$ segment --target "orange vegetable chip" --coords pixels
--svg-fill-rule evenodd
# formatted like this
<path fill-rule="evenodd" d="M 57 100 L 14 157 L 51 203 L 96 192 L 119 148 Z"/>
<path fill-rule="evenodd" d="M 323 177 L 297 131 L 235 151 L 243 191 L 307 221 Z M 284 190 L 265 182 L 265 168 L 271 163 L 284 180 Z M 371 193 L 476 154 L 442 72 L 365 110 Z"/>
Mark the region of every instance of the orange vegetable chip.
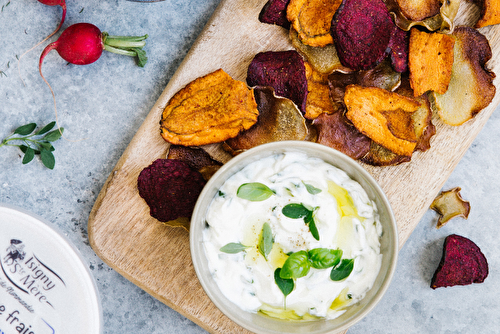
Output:
<path fill-rule="evenodd" d="M 347 110 L 346 116 L 360 132 L 371 138 L 375 142 L 397 154 L 407 156 L 411 156 L 416 146 L 417 140 L 413 125 L 412 116 L 421 104 L 413 99 L 380 88 L 372 87 L 363 87 L 355 85 L 351 85 L 346 88 L 344 99 Z"/>
<path fill-rule="evenodd" d="M 330 96 L 330 91 L 328 81 L 328 74 L 323 74 L 315 70 L 309 63 L 305 62 L 306 75 L 308 84 L 308 93 L 306 103 L 306 110 L 304 117 L 308 119 L 314 119 L 323 113 L 331 114 L 339 110 L 340 105 L 331 101 Z"/>
<path fill-rule="evenodd" d="M 336 11 L 342 2 L 341 0 L 290 0 L 287 9 L 287 17 L 294 29 L 298 32 L 300 40 L 306 45 L 319 47 L 323 47 L 334 42 L 330 32 L 331 22 Z"/>
<path fill-rule="evenodd" d="M 220 142 L 236 136 L 240 132 L 249 128 L 256 123 L 259 114 L 253 91 L 247 87 L 245 83 L 233 79 L 221 69 L 202 77 L 197 78 L 174 95 L 170 100 L 163 112 L 161 122 L 161 135 L 169 143 L 187 146 L 197 146 Z"/>
<path fill-rule="evenodd" d="M 455 41 L 451 36 L 439 33 L 429 33 L 420 31 L 417 29 L 412 29 L 410 34 L 409 53 L 409 60 L 410 82 L 414 92 L 414 96 L 419 96 L 430 90 L 443 94 L 447 91 L 451 76 L 451 72 L 454 59 L 453 49 Z"/>
<path fill-rule="evenodd" d="M 471 0 L 478 5 L 481 11 L 480 13 L 480 17 L 478 21 L 475 26 L 477 28 L 493 25 L 500 23 L 500 2 L 493 0 Z"/>

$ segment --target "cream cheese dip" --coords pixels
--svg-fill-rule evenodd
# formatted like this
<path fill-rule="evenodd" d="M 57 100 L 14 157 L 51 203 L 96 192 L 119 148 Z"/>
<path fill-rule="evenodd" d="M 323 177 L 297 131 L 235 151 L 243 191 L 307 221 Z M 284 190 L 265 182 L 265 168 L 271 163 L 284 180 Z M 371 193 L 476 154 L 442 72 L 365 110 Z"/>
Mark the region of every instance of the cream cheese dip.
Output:
<path fill-rule="evenodd" d="M 371 288 L 380 270 L 382 260 L 379 237 L 383 234 L 375 204 L 360 185 L 341 170 L 317 158 L 312 158 L 303 153 L 293 152 L 277 154 L 251 163 L 228 179 L 211 202 L 206 217 L 207 226 L 203 232 L 203 243 L 210 271 L 222 294 L 243 310 L 250 312 L 260 312 L 279 318 L 303 320 L 321 318 L 332 319 L 342 315 L 347 307 L 362 299 Z M 286 295 L 277 284 L 275 272 L 278 267 L 284 273 L 288 258 L 294 257 L 293 253 L 305 255 L 304 265 L 310 266 L 303 277 L 287 279 L 293 282 L 293 290 Z M 341 261 L 327 268 L 313 266 L 312 254 L 319 249 L 331 251 L 341 255 Z M 308 217 L 291 217 L 283 208 L 297 205 L 310 213 Z M 256 185 L 257 191 L 250 194 L 250 198 L 237 194 L 240 187 L 246 184 Z M 334 273 L 342 272 L 344 262 L 351 265 L 351 271 L 339 280 L 333 280 Z M 257 198 L 261 185 L 268 188 L 266 199 Z"/>

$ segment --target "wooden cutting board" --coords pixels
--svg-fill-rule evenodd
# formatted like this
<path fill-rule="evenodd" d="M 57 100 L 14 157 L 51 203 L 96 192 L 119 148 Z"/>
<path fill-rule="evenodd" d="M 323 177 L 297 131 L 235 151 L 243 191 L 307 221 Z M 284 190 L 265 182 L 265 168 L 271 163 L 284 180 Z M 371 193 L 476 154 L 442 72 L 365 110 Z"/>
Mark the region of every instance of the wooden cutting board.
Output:
<path fill-rule="evenodd" d="M 148 207 L 138 194 L 136 183 L 139 172 L 156 159 L 165 157 L 169 145 L 159 135 L 159 122 L 162 110 L 172 95 L 192 80 L 220 68 L 236 79 L 245 80 L 247 67 L 256 53 L 264 51 L 292 49 L 287 32 L 281 27 L 263 24 L 258 21 L 258 14 L 267 0 L 222 0 L 212 17 L 119 160 L 100 192 L 89 218 L 88 229 L 90 243 L 97 255 L 112 268 L 159 300 L 210 332 L 223 333 L 246 333 L 243 329 L 223 315 L 206 296 L 195 275 L 190 256 L 188 232 L 181 228 L 168 227 L 150 217 Z M 459 161 L 499 103 L 498 93 L 491 104 L 474 119 L 459 127 L 446 126 L 437 119 L 433 119 L 438 131 L 431 142 L 432 148 L 424 153 L 416 153 L 411 162 L 391 167 L 364 166 L 380 184 L 386 193 L 393 208 L 398 223 L 400 247 L 404 244 Z M 499 37 L 500 25 L 479 30 L 489 39 L 494 56 L 488 65 L 495 73 L 500 73 L 499 57 L 500 47 Z M 463 2 L 455 22 L 472 27 L 480 14 L 476 6 Z M 209 147 L 212 152 L 218 152 L 217 147 Z"/>

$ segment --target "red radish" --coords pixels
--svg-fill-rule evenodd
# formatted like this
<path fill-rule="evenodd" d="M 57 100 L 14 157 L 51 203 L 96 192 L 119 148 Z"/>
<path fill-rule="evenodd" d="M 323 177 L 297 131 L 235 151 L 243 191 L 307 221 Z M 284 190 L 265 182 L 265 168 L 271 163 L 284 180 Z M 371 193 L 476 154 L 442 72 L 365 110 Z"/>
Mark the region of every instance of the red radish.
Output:
<path fill-rule="evenodd" d="M 41 3 L 50 6 L 61 6 L 62 8 L 62 17 L 60 23 L 56 29 L 50 34 L 37 44 L 25 52 L 19 57 L 18 62 L 18 67 L 19 75 L 21 78 L 20 69 L 20 61 L 23 56 L 41 44 L 47 40 L 59 31 L 63 24 L 65 20 L 67 10 L 65 0 L 37 0 Z"/>
<path fill-rule="evenodd" d="M 42 74 L 42 63 L 49 52 L 55 49 L 63 59 L 72 64 L 79 65 L 85 65 L 90 64 L 99 59 L 104 50 L 119 54 L 137 57 L 139 66 L 143 67 L 147 61 L 146 52 L 141 48 L 145 46 L 148 35 L 140 36 L 110 36 L 105 32 L 101 32 L 99 28 L 92 24 L 88 23 L 78 23 L 72 25 L 65 29 L 58 39 L 46 47 L 41 54 L 39 62 L 39 71 L 42 78 L 49 87 L 54 100 L 54 105 L 56 112 L 56 122 L 57 120 L 57 110 L 55 96 L 53 91 L 49 84 Z"/>
<path fill-rule="evenodd" d="M 55 34 L 61 27 L 64 22 L 66 15 L 66 5 L 65 0 L 37 0 L 41 3 L 50 6 L 61 6 L 62 8 L 62 16 L 61 21 L 59 25 L 54 32 L 49 35 L 45 40 L 49 38 Z"/>

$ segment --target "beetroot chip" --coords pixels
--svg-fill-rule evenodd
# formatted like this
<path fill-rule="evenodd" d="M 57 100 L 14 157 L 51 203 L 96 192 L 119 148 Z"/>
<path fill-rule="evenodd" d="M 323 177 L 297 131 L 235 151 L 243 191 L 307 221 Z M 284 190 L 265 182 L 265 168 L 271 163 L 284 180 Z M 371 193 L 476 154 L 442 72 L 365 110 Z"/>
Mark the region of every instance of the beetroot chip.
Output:
<path fill-rule="evenodd" d="M 444 242 L 443 251 L 443 255 L 439 265 L 431 281 L 431 288 L 434 289 L 441 287 L 445 287 L 459 285 L 468 285 L 474 283 L 482 283 L 488 275 L 488 264 L 484 255 L 476 244 L 467 238 L 454 234 L 447 237 Z"/>
<path fill-rule="evenodd" d="M 173 159 L 157 159 L 149 166 L 143 169 L 139 175 L 137 184 L 140 196 L 144 199 L 150 208 L 150 215 L 162 222 L 167 222 L 182 217 L 190 218 L 198 197 L 206 182 L 200 173 L 190 168 L 188 164 L 182 161 Z"/>
<path fill-rule="evenodd" d="M 287 98 L 293 101 L 304 114 L 305 112 L 308 88 L 304 62 L 302 58 L 297 51 L 293 50 L 287 51 L 270 51 L 259 53 L 255 56 L 248 68 L 247 77 L 247 84 L 252 87 L 257 86 L 269 86 L 274 88 L 276 95 Z"/>
<path fill-rule="evenodd" d="M 263 23 L 270 24 L 274 24 L 280 26 L 284 28 L 289 29 L 290 23 L 287 18 L 287 7 L 290 0 L 269 0 L 264 6 L 261 11 L 259 15 L 259 21 Z"/>
<path fill-rule="evenodd" d="M 342 64 L 354 70 L 364 70 L 372 68 L 384 59 L 387 54 L 386 51 L 395 26 L 385 5 L 382 0 L 344 0 L 333 18 L 331 26 L 331 31 L 334 42 L 337 49 L 339 58 Z"/>
<path fill-rule="evenodd" d="M 388 49 L 390 49 L 390 54 L 391 62 L 392 66 L 396 72 L 402 73 L 407 71 L 408 67 L 409 41 L 409 33 L 403 30 L 396 26 L 395 26 L 388 45 Z"/>

